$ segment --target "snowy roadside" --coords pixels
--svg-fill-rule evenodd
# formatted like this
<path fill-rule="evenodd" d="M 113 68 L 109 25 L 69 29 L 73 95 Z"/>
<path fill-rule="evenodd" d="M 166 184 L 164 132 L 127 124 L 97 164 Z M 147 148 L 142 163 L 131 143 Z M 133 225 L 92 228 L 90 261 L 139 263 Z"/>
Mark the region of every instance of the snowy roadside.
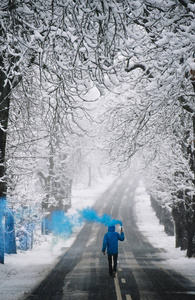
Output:
<path fill-rule="evenodd" d="M 156 247 L 166 250 L 159 254 L 163 260 L 161 262 L 157 262 L 163 267 L 165 267 L 168 269 L 173 269 L 188 278 L 195 283 L 195 258 L 190 259 L 186 257 L 186 251 L 182 251 L 175 247 L 175 237 L 166 236 L 168 235 L 164 231 L 164 226 L 160 225 L 158 219 L 155 214 L 155 213 L 150 205 L 150 198 L 141 182 L 139 186 L 136 190 L 135 195 L 136 206 L 137 224 L 139 228 L 143 235 L 147 237 L 150 243 Z"/>
<path fill-rule="evenodd" d="M 75 229 L 71 237 L 66 240 L 58 237 L 46 236 L 42 237 L 42 241 L 39 245 L 35 245 L 33 249 L 28 251 L 18 251 L 18 255 L 5 255 L 5 265 L 0 264 L 0 300 L 20 300 L 32 290 L 37 284 L 43 280 L 57 262 L 60 256 L 72 245 L 75 240 L 77 235 L 81 229 L 81 227 Z M 69 214 L 74 214 L 78 209 L 82 209 L 93 205 L 95 202 L 104 192 L 113 181 L 113 178 L 110 177 L 99 180 L 92 188 L 85 188 L 82 186 L 73 189 L 72 208 L 69 210 Z"/>

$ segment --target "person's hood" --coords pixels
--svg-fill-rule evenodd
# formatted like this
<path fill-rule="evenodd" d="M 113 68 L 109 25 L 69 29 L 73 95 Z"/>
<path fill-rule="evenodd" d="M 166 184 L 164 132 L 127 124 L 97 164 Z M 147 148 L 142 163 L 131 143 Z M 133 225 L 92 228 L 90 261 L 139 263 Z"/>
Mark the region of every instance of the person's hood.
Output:
<path fill-rule="evenodd" d="M 108 228 L 108 232 L 115 232 L 115 226 L 109 226 Z"/>

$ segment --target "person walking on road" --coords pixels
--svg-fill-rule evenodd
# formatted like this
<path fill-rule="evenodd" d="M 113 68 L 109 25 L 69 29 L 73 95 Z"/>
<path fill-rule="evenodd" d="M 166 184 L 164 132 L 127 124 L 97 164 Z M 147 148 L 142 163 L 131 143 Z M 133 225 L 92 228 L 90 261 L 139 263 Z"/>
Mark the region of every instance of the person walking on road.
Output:
<path fill-rule="evenodd" d="M 102 251 L 105 256 L 106 254 L 106 247 L 107 249 L 108 260 L 109 266 L 109 275 L 115 277 L 115 275 L 117 268 L 118 250 L 118 240 L 120 241 L 124 241 L 125 238 L 124 233 L 122 227 L 121 229 L 121 233 L 115 232 L 115 226 L 109 226 L 108 228 L 108 232 L 104 235 L 103 242 Z M 114 261 L 114 265 L 113 263 Z"/>

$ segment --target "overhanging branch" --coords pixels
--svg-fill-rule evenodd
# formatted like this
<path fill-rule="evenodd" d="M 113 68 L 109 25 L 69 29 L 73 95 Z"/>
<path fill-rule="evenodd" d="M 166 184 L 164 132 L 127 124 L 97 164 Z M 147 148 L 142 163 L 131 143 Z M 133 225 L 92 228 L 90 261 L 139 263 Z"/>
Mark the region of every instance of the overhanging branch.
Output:
<path fill-rule="evenodd" d="M 141 70 L 146 71 L 146 68 L 144 64 L 142 64 L 138 63 L 131 66 L 130 67 L 128 62 L 126 69 L 125 67 L 125 71 L 127 72 L 130 72 L 138 68 L 143 69 Z"/>

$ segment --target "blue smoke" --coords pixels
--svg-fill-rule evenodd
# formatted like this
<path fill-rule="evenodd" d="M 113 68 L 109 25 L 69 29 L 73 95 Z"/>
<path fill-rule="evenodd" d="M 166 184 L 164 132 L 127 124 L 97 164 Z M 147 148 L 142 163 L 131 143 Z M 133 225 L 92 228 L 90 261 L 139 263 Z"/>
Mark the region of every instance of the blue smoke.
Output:
<path fill-rule="evenodd" d="M 88 207 L 80 212 L 80 213 L 82 217 L 85 221 L 90 222 L 100 223 L 106 226 L 114 226 L 118 224 L 120 224 L 122 227 L 122 221 L 113 219 L 112 218 L 110 215 L 104 214 L 103 216 L 99 216 L 95 210 Z"/>
<path fill-rule="evenodd" d="M 43 221 L 47 223 L 46 226 L 50 233 L 51 231 L 56 236 L 60 236 L 64 238 L 66 238 L 70 237 L 74 230 L 74 228 L 79 227 L 81 226 L 83 221 L 78 213 L 76 213 L 73 215 L 69 215 L 67 214 L 63 211 L 55 211 L 51 214 L 51 218 L 48 218 Z"/>
<path fill-rule="evenodd" d="M 53 231 L 54 235 L 62 236 L 64 237 L 68 237 L 72 234 L 73 230 L 74 223 L 72 221 L 70 217 L 65 214 L 65 212 L 61 211 L 56 211 L 52 214 L 51 223 L 51 230 Z"/>
<path fill-rule="evenodd" d="M 17 248 L 24 251 L 28 250 L 33 248 L 34 236 L 34 231 L 35 229 L 38 225 L 39 220 L 38 219 L 36 207 L 31 206 L 30 208 L 28 207 L 22 207 L 18 208 L 14 214 L 14 216 L 16 227 L 16 238 Z"/>
<path fill-rule="evenodd" d="M 84 209 L 80 211 L 78 210 L 76 214 L 72 215 L 69 215 L 62 211 L 56 211 L 52 213 L 51 218 L 52 219 L 46 221 L 49 222 L 48 227 L 54 234 L 54 235 L 63 237 L 67 238 L 70 237 L 73 232 L 75 227 L 80 227 L 85 222 L 95 223 L 99 223 L 104 225 L 107 226 L 111 226 L 119 224 L 122 226 L 122 222 L 119 220 L 112 219 L 112 217 L 106 214 L 102 215 L 104 216 L 99 216 L 95 210 L 88 207 L 88 208 Z"/>
<path fill-rule="evenodd" d="M 45 218 L 43 221 L 49 232 L 53 232 L 55 236 L 60 236 L 64 238 L 70 237 L 76 227 L 81 227 L 84 222 L 97 223 L 102 224 L 106 226 L 110 226 L 120 224 L 122 227 L 122 221 L 113 219 L 110 215 L 105 214 L 100 217 L 95 210 L 89 207 L 82 210 L 77 210 L 77 212 L 73 215 L 66 214 L 64 211 L 57 211 L 53 212 L 49 218 Z M 14 237 L 12 234 L 14 235 L 14 217 L 10 210 L 7 206 L 6 198 L 0 198 L 0 261 L 5 248 L 7 248 L 7 253 L 15 253 L 17 250 L 9 250 L 16 246 L 13 245 Z M 21 212 L 18 212 L 15 216 L 17 223 L 17 227 L 16 236 L 18 243 L 18 248 L 25 250 L 31 248 L 30 244 L 32 243 L 33 232 L 35 228 L 35 224 L 26 217 L 25 211 Z M 7 238 L 4 245 L 4 236 Z"/>

